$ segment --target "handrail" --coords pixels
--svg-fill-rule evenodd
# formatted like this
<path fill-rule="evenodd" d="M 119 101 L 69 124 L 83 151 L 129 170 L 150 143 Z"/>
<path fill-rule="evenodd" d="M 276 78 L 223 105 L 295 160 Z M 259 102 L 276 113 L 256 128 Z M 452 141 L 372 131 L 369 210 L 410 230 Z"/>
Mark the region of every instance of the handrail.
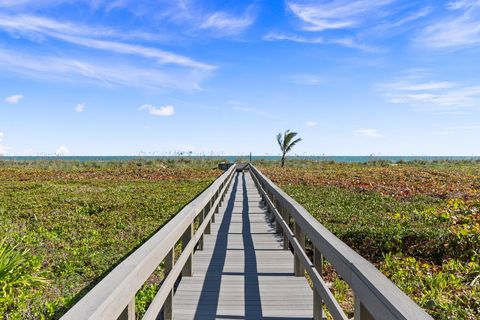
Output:
<path fill-rule="evenodd" d="M 61 320 L 95 319 L 135 319 L 135 296 L 137 292 L 161 263 L 166 260 L 165 278 L 156 296 L 144 318 L 148 319 L 152 317 L 154 311 L 164 307 L 164 312 L 168 313 L 165 318 L 171 318 L 171 301 L 168 296 L 172 294 L 174 285 L 179 275 L 190 276 L 192 271 L 192 255 L 197 243 L 202 247 L 204 233 L 209 233 L 211 222 L 231 182 L 236 168 L 234 164 L 195 199 L 187 205 L 161 229 L 116 267 L 65 314 L 62 316 Z M 182 239 L 182 253 L 176 266 L 173 261 L 175 244 Z M 194 234 L 194 222 L 197 217 L 201 225 Z M 169 304 L 164 306 L 167 300 Z"/>
<path fill-rule="evenodd" d="M 345 315 L 329 292 L 321 277 L 323 261 L 323 257 L 328 260 L 342 278 L 353 290 L 355 297 L 355 319 L 374 319 L 391 320 L 408 319 L 429 320 L 433 319 L 375 267 L 334 235 L 309 213 L 297 202 L 271 181 L 252 164 L 250 164 L 251 171 L 258 188 L 277 225 L 277 231 L 283 231 L 287 250 L 289 242 L 293 248 L 295 257 L 295 272 L 297 276 L 304 276 L 304 269 L 309 275 L 314 286 L 314 293 L 318 295 L 315 300 L 316 304 L 322 304 L 322 299 L 331 313 L 334 319 L 346 319 Z M 314 249 L 314 264 L 305 253 L 305 237 L 309 239 Z M 314 306 L 315 310 L 314 319 L 322 319 L 322 307 Z M 290 228 L 288 222 L 293 217 L 294 225 L 294 232 Z"/>

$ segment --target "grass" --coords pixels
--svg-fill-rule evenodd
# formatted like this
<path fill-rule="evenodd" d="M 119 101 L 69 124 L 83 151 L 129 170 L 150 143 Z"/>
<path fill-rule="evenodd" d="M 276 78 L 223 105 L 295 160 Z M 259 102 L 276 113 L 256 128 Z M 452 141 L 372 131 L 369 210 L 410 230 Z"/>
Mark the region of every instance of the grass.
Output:
<path fill-rule="evenodd" d="M 57 319 L 108 272 L 167 222 L 185 205 L 210 184 L 220 173 L 213 162 L 181 160 L 173 161 L 139 161 L 105 163 L 100 162 L 47 161 L 29 162 L 16 162 L 0 161 L 0 252 L 5 249 L 17 262 L 13 269 L 29 281 L 17 282 L 2 275 L 2 264 L 12 258 L 3 259 L 0 254 L 0 288 L 3 294 L 0 299 L 0 318 L 13 319 Z M 140 305 L 149 299 L 151 289 L 146 289 L 138 294 Z"/>
<path fill-rule="evenodd" d="M 286 169 L 278 168 L 275 163 L 264 162 L 259 164 L 260 169 L 305 207 L 308 211 L 337 236 L 374 264 L 396 284 L 436 319 L 480 319 L 480 162 L 423 162 L 401 163 L 376 162 L 360 164 L 347 164 L 306 161 L 292 161 Z M 345 285 L 334 275 L 327 275 L 331 282 L 334 293 L 343 305 L 349 305 L 349 295 L 345 291 Z"/>

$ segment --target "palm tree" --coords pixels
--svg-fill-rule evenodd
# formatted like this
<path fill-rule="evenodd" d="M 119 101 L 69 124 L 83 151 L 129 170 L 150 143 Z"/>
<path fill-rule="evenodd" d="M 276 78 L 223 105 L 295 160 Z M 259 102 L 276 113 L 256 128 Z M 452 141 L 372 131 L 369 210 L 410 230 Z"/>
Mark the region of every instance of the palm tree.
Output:
<path fill-rule="evenodd" d="M 303 139 L 299 138 L 295 140 L 293 139 L 297 136 L 297 132 L 293 132 L 289 130 L 286 130 L 284 134 L 280 133 L 277 136 L 277 141 L 279 145 L 282 152 L 281 167 L 284 167 L 287 153 L 290 152 L 295 145 Z"/>

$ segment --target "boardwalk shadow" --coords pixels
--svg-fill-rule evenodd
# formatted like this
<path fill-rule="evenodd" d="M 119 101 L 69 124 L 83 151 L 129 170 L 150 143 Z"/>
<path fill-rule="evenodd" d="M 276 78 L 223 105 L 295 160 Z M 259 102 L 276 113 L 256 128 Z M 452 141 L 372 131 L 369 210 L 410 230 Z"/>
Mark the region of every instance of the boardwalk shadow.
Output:
<path fill-rule="evenodd" d="M 268 312 L 268 306 L 262 308 L 262 300 L 260 288 L 260 277 L 294 277 L 292 272 L 278 272 L 266 270 L 259 270 L 257 250 L 272 251 L 284 251 L 280 247 L 274 249 L 270 248 L 260 248 L 256 250 L 255 245 L 256 237 L 263 239 L 264 234 L 273 235 L 275 228 L 266 215 L 264 220 L 250 214 L 250 204 L 257 208 L 253 201 L 249 203 L 249 192 L 253 193 L 253 186 L 248 178 L 248 173 L 236 173 L 226 209 L 220 222 L 213 249 L 202 285 L 198 302 L 194 308 L 193 319 L 260 319 L 264 320 L 309 319 L 301 317 L 263 316 L 263 312 Z M 222 280 L 228 283 L 222 292 L 223 297 L 221 296 Z M 283 241 L 282 237 L 275 235 L 277 242 Z M 233 244 L 231 249 L 228 244 L 229 236 Z M 264 223 L 267 223 L 267 232 L 263 231 L 265 227 Z M 241 224 L 241 232 L 237 232 L 240 226 L 237 221 Z M 262 227 L 256 227 L 260 223 Z M 182 301 L 189 303 L 187 299 Z M 230 228 L 232 222 L 234 227 Z M 227 263 L 227 252 L 229 254 Z"/>
<path fill-rule="evenodd" d="M 246 185 L 245 173 L 242 174 L 243 186 L 243 196 L 242 225 L 244 254 L 244 284 L 245 318 L 248 319 L 262 319 L 262 310 L 258 274 L 256 254 L 251 232 L 251 227 L 249 215 L 249 210 L 247 184 Z"/>
<path fill-rule="evenodd" d="M 219 302 L 222 273 L 225 263 L 228 243 L 228 237 L 232 214 L 235 202 L 237 186 L 238 186 L 239 175 L 237 172 L 235 179 L 224 215 L 218 231 L 217 240 L 214 247 L 211 261 L 216 263 L 211 263 L 207 269 L 205 278 L 198 304 L 195 313 L 195 319 L 215 319 Z"/>

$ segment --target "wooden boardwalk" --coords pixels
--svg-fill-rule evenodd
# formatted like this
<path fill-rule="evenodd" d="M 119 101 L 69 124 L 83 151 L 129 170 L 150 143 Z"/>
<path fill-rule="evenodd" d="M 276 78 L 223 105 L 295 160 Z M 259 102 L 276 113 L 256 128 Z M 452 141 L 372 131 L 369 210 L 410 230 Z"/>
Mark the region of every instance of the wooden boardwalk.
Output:
<path fill-rule="evenodd" d="M 173 304 L 174 319 L 312 319 L 313 311 L 312 290 L 304 277 L 294 277 L 293 253 L 282 248 L 283 238 L 275 232 L 275 228 L 268 220 L 265 210 L 260 203 L 261 198 L 249 172 L 236 173 L 226 197 L 211 227 L 211 234 L 204 235 L 204 249 L 196 251 L 193 257 L 193 276 L 182 278 L 174 296 Z"/>
<path fill-rule="evenodd" d="M 327 309 L 334 320 L 348 320 L 349 318 L 333 295 L 323 277 L 323 267 L 326 260 L 352 289 L 355 298 L 354 320 L 434 320 L 430 316 L 370 263 L 334 235 L 297 202 L 261 173 L 253 164 L 249 164 L 247 173 L 235 173 L 239 166 L 232 166 L 196 198 L 182 209 L 164 226 L 111 271 L 63 316 L 60 320 L 137 320 L 136 297 L 138 291 L 163 262 L 164 268 L 164 278 L 155 297 L 143 315 L 141 320 L 204 319 L 324 319 L 323 309 Z M 305 239 L 309 240 L 309 250 L 313 251 L 313 257 L 308 255 L 305 246 Z M 285 242 L 294 251 L 295 259 L 290 251 L 283 248 Z M 305 279 L 306 272 L 313 287 L 313 292 Z M 275 226 L 268 220 L 275 219 Z"/>

